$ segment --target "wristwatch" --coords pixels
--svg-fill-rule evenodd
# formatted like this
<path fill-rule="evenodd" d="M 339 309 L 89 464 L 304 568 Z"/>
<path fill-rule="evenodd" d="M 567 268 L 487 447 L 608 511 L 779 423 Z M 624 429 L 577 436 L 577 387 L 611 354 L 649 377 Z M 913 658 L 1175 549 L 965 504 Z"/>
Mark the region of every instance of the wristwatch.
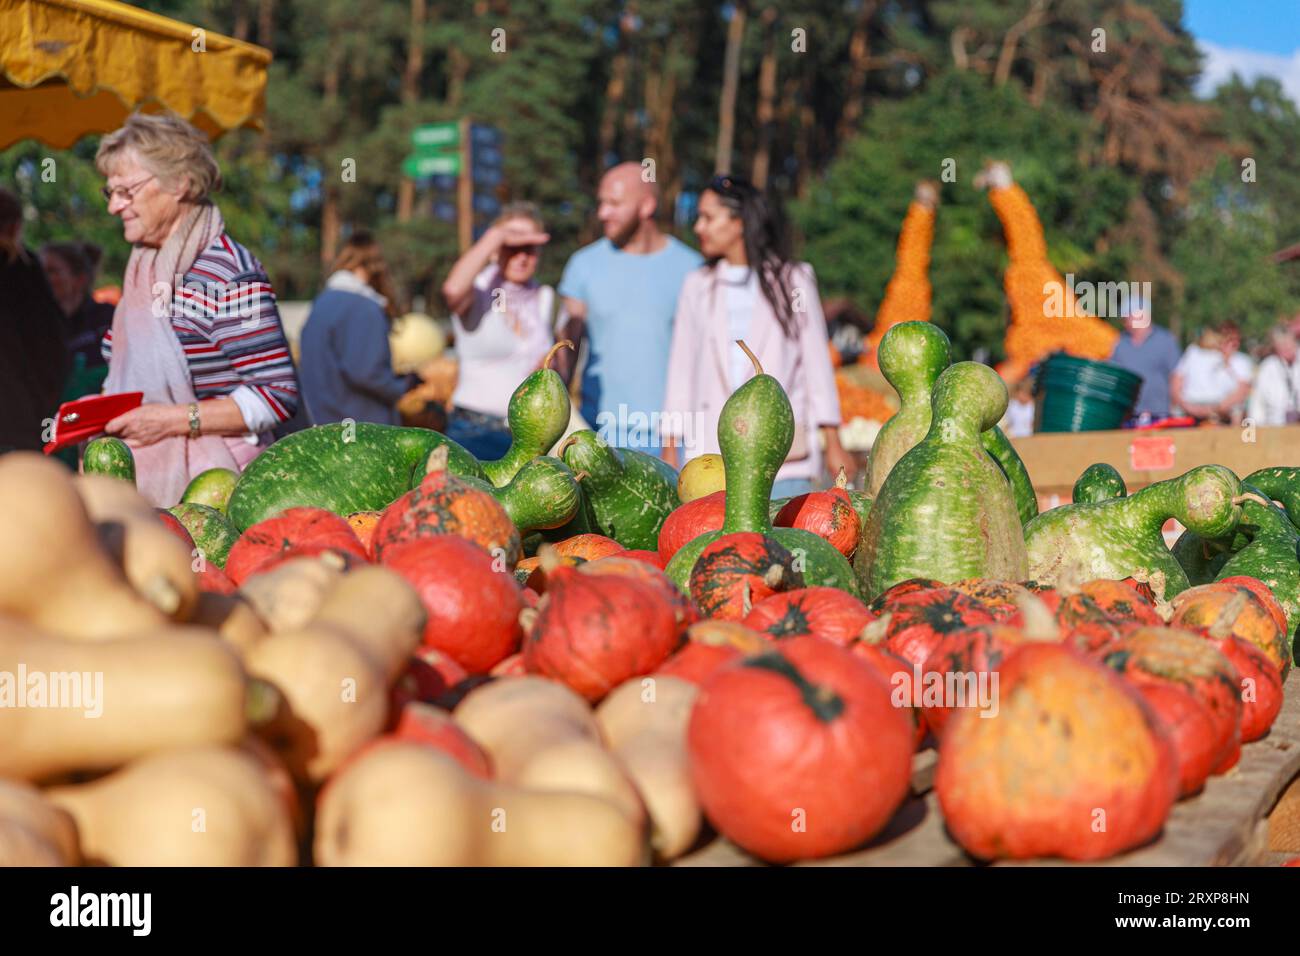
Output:
<path fill-rule="evenodd" d="M 188 414 L 189 434 L 191 438 L 197 438 L 200 434 L 200 423 L 198 407 L 198 403 L 190 403 L 188 407 Z"/>

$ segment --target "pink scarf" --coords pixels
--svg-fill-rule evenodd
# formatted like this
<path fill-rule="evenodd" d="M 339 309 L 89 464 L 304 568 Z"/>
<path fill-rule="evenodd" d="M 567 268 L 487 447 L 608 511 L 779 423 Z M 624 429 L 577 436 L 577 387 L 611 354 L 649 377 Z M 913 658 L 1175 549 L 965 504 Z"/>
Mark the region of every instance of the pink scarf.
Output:
<path fill-rule="evenodd" d="M 142 391 L 145 402 L 186 405 L 197 401 L 185 354 L 171 324 L 174 290 L 200 254 L 224 232 L 224 221 L 216 206 L 207 204 L 194 207 L 160 248 L 135 246 L 128 261 L 121 295 L 112 324 L 112 355 L 104 393 Z M 191 478 L 207 468 L 222 467 L 239 472 L 261 449 L 242 438 L 204 435 L 194 440 L 185 435 L 169 437 L 148 446 L 131 443 L 135 459 L 138 490 L 158 508 L 176 504 Z M 166 308 L 155 308 L 155 302 L 166 302 Z"/>

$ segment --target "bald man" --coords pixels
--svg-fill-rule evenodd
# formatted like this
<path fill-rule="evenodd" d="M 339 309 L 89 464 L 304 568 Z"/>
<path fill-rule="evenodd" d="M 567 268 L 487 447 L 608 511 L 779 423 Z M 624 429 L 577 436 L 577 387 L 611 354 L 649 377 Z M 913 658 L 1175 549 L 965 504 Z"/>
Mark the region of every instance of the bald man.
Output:
<path fill-rule="evenodd" d="M 655 221 L 659 197 L 656 184 L 644 178 L 642 165 L 629 162 L 610 168 L 601 179 L 598 194 L 598 215 L 605 237 L 577 251 L 567 263 L 559 287 L 570 321 L 564 336 L 577 342 L 585 334 L 588 344 L 588 357 L 582 381 L 582 415 L 609 444 L 659 454 L 658 414 L 662 410 L 672 327 L 678 293 L 685 276 L 704 262 L 698 252 L 660 231 Z"/>

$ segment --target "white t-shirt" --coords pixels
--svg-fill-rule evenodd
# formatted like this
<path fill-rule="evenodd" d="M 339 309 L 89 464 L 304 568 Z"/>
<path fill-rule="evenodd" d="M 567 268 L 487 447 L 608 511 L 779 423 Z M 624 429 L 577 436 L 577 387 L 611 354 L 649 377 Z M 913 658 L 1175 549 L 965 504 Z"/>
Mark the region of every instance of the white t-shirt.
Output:
<path fill-rule="evenodd" d="M 553 288 L 534 283 L 524 286 L 505 281 L 496 265 L 489 265 L 475 278 L 472 301 L 464 316 L 452 315 L 459 372 L 453 399 L 454 406 L 505 418 L 511 395 L 521 382 L 536 369 L 554 342 L 554 327 L 564 321 L 563 314 L 552 324 L 555 296 Z"/>
<path fill-rule="evenodd" d="M 1226 359 L 1218 349 L 1206 349 L 1194 344 L 1188 346 L 1174 371 L 1182 380 L 1183 399 L 1189 403 L 1217 405 L 1234 392 L 1243 383 L 1248 383 L 1253 379 L 1254 368 L 1249 357 L 1239 352 Z"/>
<path fill-rule="evenodd" d="M 1295 415 L 1300 409 L 1300 358 L 1288 365 L 1277 355 L 1270 355 L 1261 361 L 1249 401 L 1247 415 L 1259 426 L 1274 426 L 1287 424 L 1289 415 Z"/>
<path fill-rule="evenodd" d="M 728 318 L 729 350 L 729 378 L 732 391 L 748 380 L 753 368 L 752 363 L 735 342 L 748 337 L 754 307 L 759 290 L 756 274 L 746 265 L 735 265 L 724 262 L 719 264 L 719 276 L 724 290 Z"/>
<path fill-rule="evenodd" d="M 1027 401 L 1022 401 L 1013 398 L 1009 402 L 1007 411 L 1004 417 L 1002 426 L 1005 433 L 1009 438 L 1032 436 L 1035 413 L 1035 403 Z"/>

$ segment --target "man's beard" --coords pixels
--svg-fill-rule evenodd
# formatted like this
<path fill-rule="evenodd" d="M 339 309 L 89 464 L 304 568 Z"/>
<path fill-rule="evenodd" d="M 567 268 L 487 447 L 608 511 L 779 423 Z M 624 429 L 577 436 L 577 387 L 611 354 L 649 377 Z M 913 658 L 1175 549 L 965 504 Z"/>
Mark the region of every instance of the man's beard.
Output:
<path fill-rule="evenodd" d="M 612 235 L 606 230 L 606 235 L 610 240 L 613 245 L 620 248 L 626 245 L 639 229 L 640 223 L 639 219 L 633 219 L 627 224 Z"/>

